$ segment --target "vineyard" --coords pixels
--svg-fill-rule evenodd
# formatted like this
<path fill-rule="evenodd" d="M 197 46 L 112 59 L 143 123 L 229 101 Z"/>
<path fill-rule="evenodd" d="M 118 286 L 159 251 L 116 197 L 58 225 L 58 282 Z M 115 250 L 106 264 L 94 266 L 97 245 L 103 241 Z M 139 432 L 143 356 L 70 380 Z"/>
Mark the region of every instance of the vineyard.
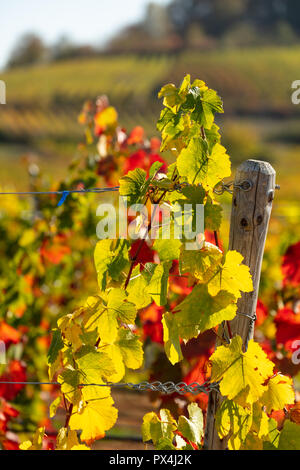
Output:
<path fill-rule="evenodd" d="M 107 94 L 112 104 L 117 107 L 121 124 L 128 130 L 138 125 L 143 127 L 148 136 L 160 137 L 155 127 L 160 108 L 157 94 L 163 83 L 180 81 L 187 72 L 195 76 L 200 76 L 225 99 L 225 114 L 216 117 L 218 125 L 222 126 L 224 142 L 230 151 L 234 166 L 249 158 L 253 158 L 271 161 L 280 173 L 282 185 L 281 198 L 293 200 L 299 197 L 299 186 L 296 178 L 300 153 L 298 125 L 299 106 L 291 105 L 291 83 L 297 77 L 299 48 L 295 47 L 268 48 L 257 49 L 213 51 L 209 53 L 197 53 L 187 52 L 176 55 L 156 55 L 143 57 L 134 55 L 103 56 L 96 59 L 72 60 L 26 68 L 20 68 L 1 73 L 1 77 L 7 84 L 7 105 L 0 109 L 0 170 L 6 182 L 17 185 L 19 189 L 26 189 L 26 169 L 17 161 L 20 155 L 41 156 L 39 164 L 45 172 L 53 177 L 66 178 L 71 154 L 75 153 L 82 130 L 77 118 L 82 103 L 87 99 L 93 100 L 98 94 Z M 293 166 L 296 171 L 290 171 Z"/>
<path fill-rule="evenodd" d="M 29 184 L 23 195 L 3 185 L 0 196 L 0 339 L 1 343 L 0 388 L 0 447 L 5 450 L 85 450 L 101 448 L 107 437 L 121 437 L 118 418 L 129 395 L 145 412 L 135 436 L 147 449 L 189 451 L 220 448 L 232 450 L 298 450 L 300 445 L 300 243 L 297 229 L 299 210 L 296 204 L 276 206 L 277 192 L 272 168 L 263 218 L 266 240 L 259 241 L 264 257 L 257 273 L 248 259 L 250 244 L 243 255 L 235 249 L 228 215 L 243 198 L 250 199 L 264 190 L 263 175 L 255 188 L 233 178 L 230 158 L 221 138 L 222 130 L 215 122 L 216 116 L 224 113 L 222 100 L 213 88 L 225 83 L 228 88 L 239 85 L 245 101 L 238 104 L 249 112 L 255 95 L 262 109 L 266 109 L 262 96 L 273 106 L 272 112 L 289 113 L 284 104 L 287 99 L 275 90 L 271 101 L 264 84 L 265 51 L 261 51 L 261 62 L 255 54 L 245 56 L 238 83 L 232 76 L 236 53 L 226 58 L 228 74 L 220 56 L 217 61 L 203 58 L 205 82 L 186 75 L 178 88 L 173 84 L 156 87 L 176 67 L 177 83 L 183 78 L 187 62 L 194 75 L 193 57 L 155 58 L 144 62 L 128 56 L 114 64 L 114 58 L 103 58 L 103 63 L 89 61 L 84 68 L 74 63 L 57 64 L 48 75 L 47 94 L 42 89 L 43 66 L 35 69 L 27 82 L 25 69 L 10 77 L 12 100 L 19 105 L 1 116 L 1 133 L 12 136 L 36 133 L 38 139 L 47 129 L 54 137 L 81 139 L 75 157 L 66 167 L 66 177 L 53 179 L 38 169 L 36 164 L 26 160 Z M 121 113 L 103 96 L 86 101 L 78 117 L 74 105 L 83 99 L 75 83 L 88 82 L 86 95 L 96 94 L 100 84 L 92 78 L 99 74 L 103 83 L 103 90 L 120 104 Z M 125 201 L 134 211 L 117 221 L 107 213 Z M 40 103 L 25 115 L 18 92 L 21 83 L 31 101 Z M 130 116 L 123 128 L 122 107 L 128 102 L 141 113 Z M 203 208 L 204 232 L 196 232 L 198 205 Z M 57 118 L 57 106 L 62 96 L 70 110 Z M 154 136 L 148 133 L 155 128 L 155 114 L 158 106 L 157 94 L 163 105 Z M 251 236 L 247 220 L 241 219 L 242 239 Z M 74 88 L 63 89 L 68 73 L 74 77 Z M 245 337 L 236 326 L 241 315 L 247 328 Z M 282 52 L 291 74 L 295 74 L 290 56 Z M 229 113 L 242 110 L 228 98 Z M 126 67 L 135 71 L 135 79 L 126 80 Z M 242 311 L 246 299 L 252 299 L 250 311 Z M 168 229 L 164 223 L 164 209 L 170 218 Z M 152 102 L 145 117 L 143 110 L 148 101 Z M 112 227 L 118 236 L 105 236 Z M 275 208 L 268 227 L 273 197 Z M 245 160 L 236 173 L 245 171 Z M 185 233 L 176 234 L 183 224 Z M 213 396 L 219 406 L 213 409 Z M 268 163 L 258 167 L 271 169 Z"/>

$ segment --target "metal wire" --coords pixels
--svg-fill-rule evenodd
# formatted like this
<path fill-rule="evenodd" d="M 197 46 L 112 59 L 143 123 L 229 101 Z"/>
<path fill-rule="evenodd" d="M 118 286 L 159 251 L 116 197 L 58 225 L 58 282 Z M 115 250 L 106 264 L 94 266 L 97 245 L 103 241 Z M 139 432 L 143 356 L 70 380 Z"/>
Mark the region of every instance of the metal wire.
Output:
<path fill-rule="evenodd" d="M 114 191 L 119 191 L 119 185 L 114 187 L 97 188 L 85 189 L 71 189 L 51 191 L 24 191 L 4 192 L 0 192 L 0 195 L 6 196 L 7 195 L 17 195 L 21 196 L 32 195 L 62 195 L 76 193 L 100 193 Z M 248 191 L 253 188 L 253 183 L 247 180 L 235 185 L 233 181 L 227 183 L 221 182 L 214 188 L 214 193 L 218 195 L 222 195 L 226 191 L 232 194 L 234 190 L 229 188 L 238 188 L 244 191 Z M 189 185 L 188 183 L 176 184 L 173 188 L 170 188 L 170 192 L 176 190 L 180 192 L 182 188 Z"/>
<path fill-rule="evenodd" d="M 127 382 L 129 383 L 116 383 L 98 384 L 94 383 L 88 384 L 78 384 L 79 387 L 93 386 L 117 388 L 129 388 L 138 392 L 151 391 L 159 392 L 163 394 L 168 395 L 175 393 L 182 395 L 189 393 L 196 395 L 200 393 L 204 393 L 208 395 L 210 391 L 219 391 L 219 383 L 211 383 L 208 381 L 201 384 L 194 382 L 190 384 L 186 384 L 185 382 L 180 382 L 176 384 L 171 381 L 164 383 L 158 381 L 150 383 L 150 382 L 145 381 L 137 384 Z M 58 382 L 28 382 L 6 381 L 0 381 L 0 384 L 15 385 L 54 385 L 61 386 L 62 384 Z"/>
<path fill-rule="evenodd" d="M 245 342 L 245 348 L 247 351 L 249 341 L 250 341 L 253 330 L 254 325 L 257 319 L 256 313 L 252 316 L 248 314 L 241 312 L 237 312 L 237 315 L 245 317 L 249 319 L 249 326 L 247 336 Z"/>
<path fill-rule="evenodd" d="M 72 190 L 68 190 L 46 191 L 38 191 L 8 192 L 0 192 L 0 195 L 6 196 L 7 195 L 18 195 L 22 196 L 29 195 L 62 195 L 68 193 L 68 194 L 77 193 L 100 193 L 113 191 L 117 191 L 119 190 L 119 186 L 114 186 L 116 187 L 97 188 Z"/>

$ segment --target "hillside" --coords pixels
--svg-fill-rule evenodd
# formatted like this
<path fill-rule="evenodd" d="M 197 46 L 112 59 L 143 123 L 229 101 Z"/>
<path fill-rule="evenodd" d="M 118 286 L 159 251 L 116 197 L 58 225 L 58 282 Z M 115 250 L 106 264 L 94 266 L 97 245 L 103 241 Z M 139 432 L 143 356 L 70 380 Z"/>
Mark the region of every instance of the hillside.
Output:
<path fill-rule="evenodd" d="M 291 104 L 291 83 L 299 77 L 300 47 L 270 48 L 239 50 L 220 50 L 207 53 L 186 52 L 180 55 L 154 55 L 150 56 L 126 55 L 103 56 L 93 59 L 67 61 L 26 68 L 13 69 L 2 74 L 0 78 L 6 81 L 7 89 L 7 105 L 0 108 L 0 169 L 10 180 L 11 172 L 9 162 L 14 163 L 21 154 L 33 153 L 43 157 L 41 165 L 52 171 L 57 171 L 56 160 L 60 159 L 59 167 L 61 172 L 74 153 L 82 132 L 77 116 L 85 99 L 94 99 L 101 94 L 107 94 L 112 104 L 118 109 L 121 124 L 129 129 L 137 124 L 144 126 L 149 135 L 155 133 L 155 125 L 161 105 L 156 95 L 162 83 L 170 81 L 179 82 L 186 73 L 205 79 L 211 88 L 217 89 L 224 100 L 226 119 L 222 121 L 226 143 L 232 150 L 232 157 L 235 162 L 249 157 L 264 158 L 282 158 L 287 149 L 277 145 L 300 144 L 298 122 L 300 107 Z"/>

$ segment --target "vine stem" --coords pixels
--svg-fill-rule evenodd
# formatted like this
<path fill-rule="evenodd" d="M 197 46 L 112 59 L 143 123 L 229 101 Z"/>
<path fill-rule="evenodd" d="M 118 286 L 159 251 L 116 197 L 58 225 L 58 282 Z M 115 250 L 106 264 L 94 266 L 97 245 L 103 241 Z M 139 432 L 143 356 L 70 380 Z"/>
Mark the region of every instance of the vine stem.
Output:
<path fill-rule="evenodd" d="M 125 282 L 124 289 L 126 290 L 130 281 L 131 276 L 136 262 L 137 261 L 144 242 L 144 238 L 142 239 L 141 239 L 138 247 L 136 252 L 134 256 L 131 260 L 131 263 L 129 271 Z M 149 225 L 147 228 L 147 232 L 147 236 L 151 230 L 152 225 L 156 212 L 157 207 L 168 191 L 166 189 L 161 195 L 157 201 L 155 201 L 155 205 L 151 218 Z M 148 198 L 148 196 L 146 201 L 147 203 Z"/>
<path fill-rule="evenodd" d="M 71 416 L 73 408 L 73 405 L 72 402 L 67 410 L 66 418 L 64 427 L 67 428 L 69 425 L 69 423 Z M 64 399 L 65 401 L 65 396 Z"/>

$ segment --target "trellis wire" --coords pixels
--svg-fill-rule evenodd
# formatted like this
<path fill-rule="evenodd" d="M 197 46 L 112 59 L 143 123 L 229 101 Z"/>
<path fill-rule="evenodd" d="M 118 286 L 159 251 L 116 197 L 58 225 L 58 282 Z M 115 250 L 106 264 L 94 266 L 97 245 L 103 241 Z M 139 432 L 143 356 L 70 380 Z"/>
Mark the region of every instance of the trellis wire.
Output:
<path fill-rule="evenodd" d="M 116 187 L 95 188 L 87 189 L 76 189 L 68 190 L 46 191 L 29 191 L 17 192 L 19 191 L 11 192 L 0 192 L 0 195 L 18 195 L 22 196 L 29 195 L 62 195 L 66 193 L 72 194 L 73 193 L 99 193 L 113 191 L 117 191 L 119 190 L 119 186 L 114 186 Z"/>
<path fill-rule="evenodd" d="M 113 191 L 118 191 L 120 187 L 118 185 L 113 187 L 96 188 L 84 189 L 71 189 L 47 191 L 16 191 L 0 192 L 0 195 L 6 196 L 9 195 L 14 195 L 23 196 L 30 195 L 34 196 L 41 195 L 61 195 L 63 196 L 75 193 L 81 194 L 92 193 L 101 193 Z M 244 181 L 237 185 L 235 185 L 231 182 L 225 183 L 223 181 L 214 188 L 214 192 L 218 195 L 222 194 L 226 191 L 232 193 L 231 187 L 236 187 L 240 189 L 245 191 L 249 191 L 252 187 L 252 182 L 248 181 Z M 174 189 L 180 189 L 182 187 L 178 184 L 178 188 L 175 185 Z M 277 189 L 279 188 L 277 185 Z"/>
<path fill-rule="evenodd" d="M 113 383 L 99 384 L 95 383 L 87 384 L 79 384 L 78 387 L 95 386 L 100 387 L 123 388 L 129 388 L 138 392 L 150 391 L 159 392 L 166 395 L 170 395 L 176 393 L 183 395 L 190 393 L 196 395 L 200 393 L 204 393 L 208 395 L 210 391 L 215 391 L 219 392 L 219 385 L 217 382 L 213 383 L 207 381 L 202 384 L 195 382 L 188 384 L 184 382 L 175 383 L 170 381 L 164 383 L 157 381 L 151 383 L 146 381 L 136 384 L 128 382 L 129 383 Z M 62 384 L 58 382 L 45 382 L 29 381 L 25 382 L 11 381 L 0 381 L 0 384 L 15 385 L 54 385 L 61 386 Z"/>

